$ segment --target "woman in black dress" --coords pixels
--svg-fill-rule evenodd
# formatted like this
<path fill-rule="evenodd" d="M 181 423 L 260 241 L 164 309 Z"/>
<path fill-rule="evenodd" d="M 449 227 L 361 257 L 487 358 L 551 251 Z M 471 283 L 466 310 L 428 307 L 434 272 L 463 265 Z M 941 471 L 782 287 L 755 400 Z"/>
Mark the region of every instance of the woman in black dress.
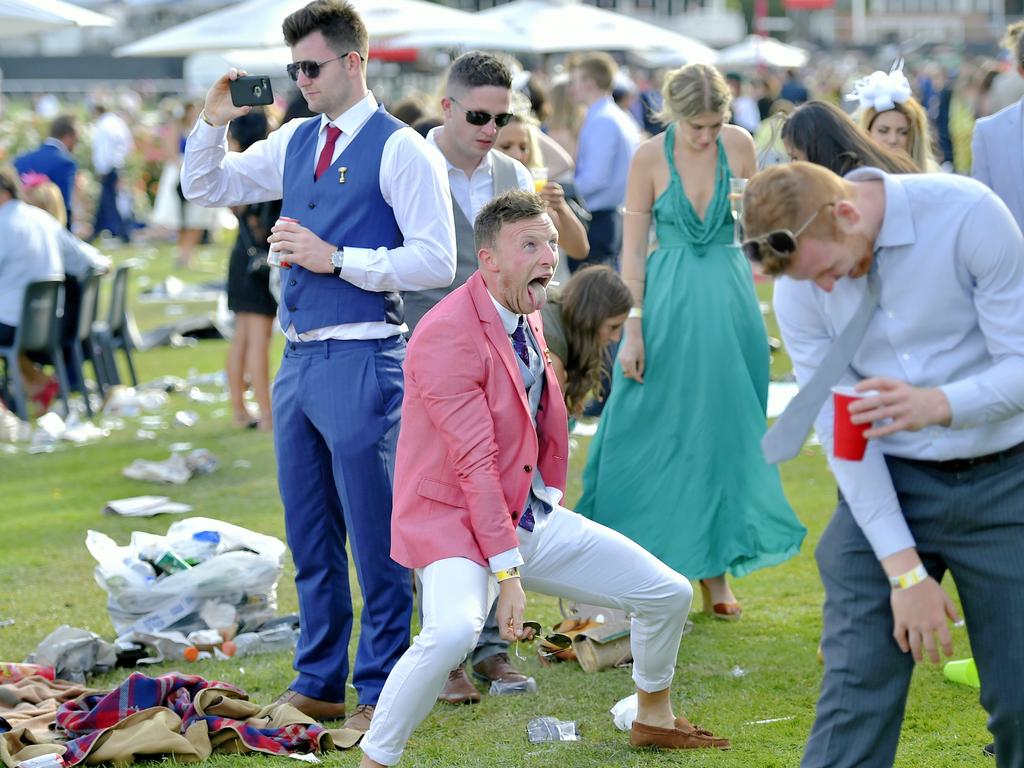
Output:
<path fill-rule="evenodd" d="M 269 377 L 269 347 L 277 304 L 269 289 L 270 268 L 266 261 L 268 232 L 280 214 L 281 201 L 272 201 L 238 207 L 233 210 L 239 221 L 239 234 L 230 256 L 227 288 L 228 306 L 235 314 L 234 332 L 227 360 L 227 375 L 235 425 L 269 431 L 272 427 L 271 403 Z M 229 146 L 234 151 L 243 151 L 257 141 L 266 138 L 270 128 L 263 112 L 255 111 L 231 121 L 229 132 Z M 259 412 L 256 418 L 247 409 L 244 398 L 247 383 L 252 390 Z"/>

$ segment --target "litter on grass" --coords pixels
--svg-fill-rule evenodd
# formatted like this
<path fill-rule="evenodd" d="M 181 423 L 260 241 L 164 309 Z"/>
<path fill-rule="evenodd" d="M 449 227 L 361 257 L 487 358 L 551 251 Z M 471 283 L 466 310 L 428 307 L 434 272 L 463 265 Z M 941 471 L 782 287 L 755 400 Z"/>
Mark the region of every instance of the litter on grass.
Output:
<path fill-rule="evenodd" d="M 192 511 L 192 505 L 171 501 L 168 496 L 139 496 L 108 501 L 102 512 L 128 517 L 150 517 L 161 514 L 180 514 Z"/>

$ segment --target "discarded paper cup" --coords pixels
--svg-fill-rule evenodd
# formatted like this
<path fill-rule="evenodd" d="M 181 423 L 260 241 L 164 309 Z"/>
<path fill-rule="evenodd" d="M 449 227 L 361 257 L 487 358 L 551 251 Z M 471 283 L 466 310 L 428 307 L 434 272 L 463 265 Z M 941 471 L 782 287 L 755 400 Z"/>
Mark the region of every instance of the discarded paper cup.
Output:
<path fill-rule="evenodd" d="M 875 394 L 874 392 L 859 392 L 852 387 L 842 386 L 832 387 L 834 408 L 833 455 L 837 458 L 853 461 L 862 461 L 866 449 L 867 439 L 864 434 L 869 427 L 871 423 L 857 424 L 851 423 L 851 415 L 848 409 L 851 403 L 864 397 Z"/>
<path fill-rule="evenodd" d="M 272 266 L 287 269 L 292 268 L 289 262 L 282 260 L 282 256 L 290 255 L 290 251 L 284 250 L 277 250 L 270 248 L 267 258 L 267 263 Z M 280 216 L 278 221 L 286 221 L 298 223 L 298 220 L 290 217 Z"/>
<path fill-rule="evenodd" d="M 975 662 L 973 658 L 968 659 L 948 661 L 944 667 L 944 677 L 952 682 L 967 685 L 974 688 L 980 688 L 980 681 Z"/>

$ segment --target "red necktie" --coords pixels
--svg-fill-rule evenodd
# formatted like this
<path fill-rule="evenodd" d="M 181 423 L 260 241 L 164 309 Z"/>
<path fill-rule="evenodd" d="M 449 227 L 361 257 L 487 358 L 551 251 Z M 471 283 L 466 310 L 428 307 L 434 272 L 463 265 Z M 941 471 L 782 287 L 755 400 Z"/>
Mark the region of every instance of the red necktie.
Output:
<path fill-rule="evenodd" d="M 314 174 L 315 180 L 318 180 L 324 171 L 328 168 L 332 161 L 337 140 L 343 131 L 332 124 L 327 124 L 327 139 L 318 159 Z"/>

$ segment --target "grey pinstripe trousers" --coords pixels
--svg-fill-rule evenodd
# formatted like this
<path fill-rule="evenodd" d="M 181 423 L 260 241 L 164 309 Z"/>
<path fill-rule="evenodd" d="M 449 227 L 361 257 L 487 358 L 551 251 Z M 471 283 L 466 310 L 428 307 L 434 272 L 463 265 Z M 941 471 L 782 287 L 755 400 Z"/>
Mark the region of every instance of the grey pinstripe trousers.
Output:
<path fill-rule="evenodd" d="M 997 768 L 1024 768 L 1024 453 L 954 473 L 925 463 L 889 457 L 887 461 L 903 511 L 928 572 L 939 581 L 948 569 L 956 581 L 981 682 L 981 703 L 989 714 L 988 726 L 995 737 Z M 894 761 L 914 661 L 911 655 L 902 653 L 892 637 L 893 625 L 887 579 L 843 497 L 815 552 L 825 591 L 823 646 L 825 669 L 815 720 L 801 764 L 802 768 L 888 768 Z"/>

